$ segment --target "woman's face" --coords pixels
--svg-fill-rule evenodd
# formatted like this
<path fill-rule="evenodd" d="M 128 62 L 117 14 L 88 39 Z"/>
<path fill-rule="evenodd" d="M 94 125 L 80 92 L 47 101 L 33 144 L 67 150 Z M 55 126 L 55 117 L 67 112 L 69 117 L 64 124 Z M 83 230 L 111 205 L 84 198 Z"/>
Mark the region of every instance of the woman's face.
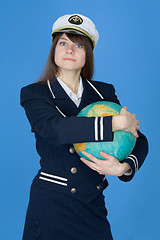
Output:
<path fill-rule="evenodd" d="M 59 68 L 60 71 L 66 70 L 73 71 L 82 71 L 80 70 L 84 67 L 86 59 L 86 53 L 84 47 L 77 42 L 77 43 L 72 42 L 67 36 L 64 32 L 59 39 L 56 46 L 55 51 L 55 63 Z"/>

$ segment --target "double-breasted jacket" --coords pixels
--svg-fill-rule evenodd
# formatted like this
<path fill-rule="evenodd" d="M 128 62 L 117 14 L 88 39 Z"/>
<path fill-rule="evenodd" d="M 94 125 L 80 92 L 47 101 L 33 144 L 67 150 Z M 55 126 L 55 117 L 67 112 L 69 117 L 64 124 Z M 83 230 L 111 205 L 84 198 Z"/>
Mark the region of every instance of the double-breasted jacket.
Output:
<path fill-rule="evenodd" d="M 90 86 L 88 81 L 84 79 L 82 80 L 84 89 L 81 102 L 78 108 L 73 101 L 69 97 L 56 79 L 54 81 L 50 80 L 50 90 L 48 85 L 43 83 L 34 83 L 22 88 L 21 91 L 21 104 L 25 110 L 28 119 L 31 125 L 31 131 L 35 134 L 37 151 L 40 157 L 40 163 L 41 167 L 32 184 L 37 184 L 42 187 L 55 191 L 58 191 L 76 198 L 85 203 L 88 203 L 98 196 L 108 185 L 108 183 L 104 175 L 101 175 L 97 172 L 91 169 L 82 162 L 73 147 L 73 143 L 104 141 L 113 141 L 114 135 L 112 131 L 112 116 L 108 116 L 101 118 L 89 117 L 77 117 L 77 115 L 81 109 L 94 102 L 101 101 L 110 101 L 120 104 L 115 93 L 113 85 L 102 82 L 92 81 Z M 138 169 L 142 166 L 148 151 L 148 143 L 146 137 L 139 131 L 139 137 L 131 154 L 121 162 L 126 162 L 130 165 L 132 172 L 130 176 L 124 175 L 118 178 L 123 181 L 130 181 Z M 100 134 L 103 130 L 103 140 Z M 103 97 L 103 99 L 100 97 L 100 93 Z"/>

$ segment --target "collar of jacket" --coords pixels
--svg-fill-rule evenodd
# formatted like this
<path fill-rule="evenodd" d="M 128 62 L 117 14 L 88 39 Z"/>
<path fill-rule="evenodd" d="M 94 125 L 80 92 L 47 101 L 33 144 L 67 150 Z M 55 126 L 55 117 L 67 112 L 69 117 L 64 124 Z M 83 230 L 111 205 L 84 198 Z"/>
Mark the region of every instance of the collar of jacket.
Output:
<path fill-rule="evenodd" d="M 61 86 L 57 80 L 58 79 L 53 79 L 49 82 L 51 83 L 51 88 L 55 96 L 55 98 L 52 97 L 53 100 L 55 105 L 67 116 L 75 116 L 86 106 L 94 102 L 101 101 L 103 101 L 102 100 L 95 90 L 91 87 L 89 83 L 84 79 L 82 79 L 83 86 L 84 88 L 80 105 L 77 107 L 73 101 L 70 98 L 65 91 Z"/>

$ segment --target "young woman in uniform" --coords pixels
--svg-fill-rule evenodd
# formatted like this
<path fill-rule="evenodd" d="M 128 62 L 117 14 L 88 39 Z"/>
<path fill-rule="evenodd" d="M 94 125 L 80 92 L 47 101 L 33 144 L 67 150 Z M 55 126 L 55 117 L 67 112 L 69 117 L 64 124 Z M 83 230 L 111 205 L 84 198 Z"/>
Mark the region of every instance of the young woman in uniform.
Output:
<path fill-rule="evenodd" d="M 99 101 L 111 101 L 119 104 L 113 85 L 102 82 L 92 81 L 93 69 L 93 50 L 97 43 L 99 36 L 94 24 L 89 18 L 79 14 L 61 16 L 54 24 L 52 30 L 52 41 L 53 41 L 44 75 L 39 81 L 22 88 L 21 93 L 21 104 L 25 110 L 28 119 L 31 125 L 31 130 L 35 133 L 37 151 L 40 157 L 40 163 L 41 167 L 32 183 L 23 236 L 23 240 L 109 240 L 113 239 L 109 223 L 107 219 L 107 212 L 103 194 L 103 190 L 109 185 L 104 175 L 111 175 L 116 176 L 123 181 L 130 181 L 143 163 L 147 154 L 148 146 L 146 137 L 139 131 L 139 123 L 136 119 L 136 115 L 128 112 L 126 107 L 122 108 L 120 115 L 115 117 L 109 116 L 101 118 L 89 117 L 77 117 L 78 112 L 91 103 Z M 75 151 L 72 143 L 93 142 L 97 141 L 96 135 L 99 141 L 112 141 L 114 131 L 121 129 L 133 133 L 137 139 L 135 147 L 130 155 L 120 163 L 117 159 L 103 152 L 100 153 L 107 161 L 103 161 L 98 159 L 88 153 L 84 152 L 93 162 L 80 158 Z M 103 131 L 103 139 L 98 136 Z"/>

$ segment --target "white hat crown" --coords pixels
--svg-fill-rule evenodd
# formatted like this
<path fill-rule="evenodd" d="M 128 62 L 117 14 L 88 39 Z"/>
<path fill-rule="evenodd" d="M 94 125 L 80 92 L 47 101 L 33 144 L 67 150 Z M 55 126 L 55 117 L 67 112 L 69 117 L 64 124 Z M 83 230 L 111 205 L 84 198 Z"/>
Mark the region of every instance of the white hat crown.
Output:
<path fill-rule="evenodd" d="M 92 41 L 93 47 L 95 47 L 98 41 L 99 35 L 97 30 L 96 29 L 95 25 L 89 18 L 84 16 L 80 14 L 68 14 L 58 18 L 53 25 L 52 30 L 52 39 L 53 41 L 53 36 L 55 33 L 62 32 L 72 32 L 78 34 L 83 35 L 87 37 Z"/>

